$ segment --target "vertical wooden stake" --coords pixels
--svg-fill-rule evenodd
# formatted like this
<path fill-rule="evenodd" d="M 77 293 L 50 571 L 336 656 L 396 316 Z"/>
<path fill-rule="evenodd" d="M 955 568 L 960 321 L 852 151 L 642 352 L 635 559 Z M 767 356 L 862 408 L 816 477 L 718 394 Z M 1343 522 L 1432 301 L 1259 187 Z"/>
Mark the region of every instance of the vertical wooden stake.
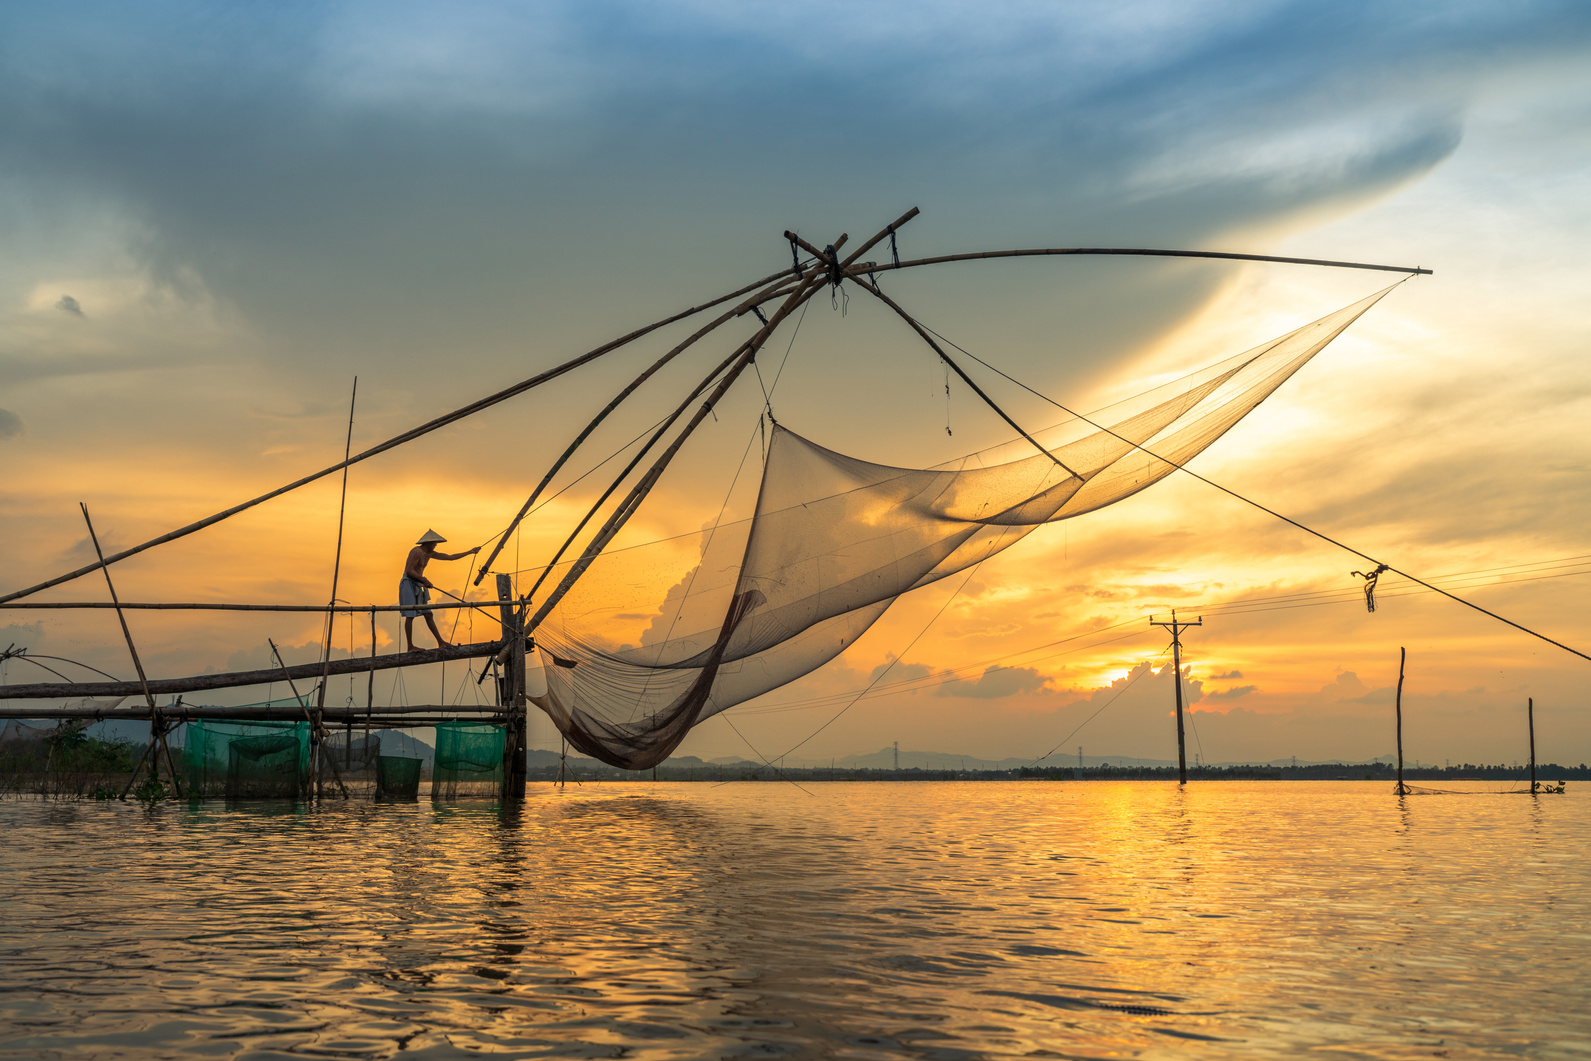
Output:
<path fill-rule="evenodd" d="M 526 776 L 525 725 L 526 656 L 523 613 L 515 603 L 511 575 L 499 573 L 496 577 L 503 636 L 510 648 L 505 661 L 505 672 L 499 688 L 499 700 L 505 711 L 505 736 L 502 788 L 502 799 L 524 798 Z"/>
<path fill-rule="evenodd" d="M 1536 794 L 1538 787 L 1536 772 L 1536 761 L 1533 718 L 1533 698 L 1527 698 L 1527 715 L 1529 735 L 1530 769 L 1531 793 Z"/>
<path fill-rule="evenodd" d="M 1395 794 L 1401 796 L 1409 794 L 1409 790 L 1403 780 L 1403 757 L 1401 696 L 1404 683 L 1406 654 L 1406 648 L 1400 646 L 1400 664 L 1395 704 L 1396 718 L 1397 778 Z"/>
<path fill-rule="evenodd" d="M 368 743 L 371 725 L 371 716 L 373 709 L 373 687 L 375 670 L 373 665 L 367 673 L 367 709 L 365 731 L 365 737 Z M 371 638 L 372 642 L 371 653 L 372 664 L 374 664 L 377 652 L 376 612 L 373 605 L 370 612 Z"/>
<path fill-rule="evenodd" d="M 86 504 L 79 502 L 82 512 L 114 605 L 122 631 L 135 667 L 150 715 L 151 731 L 147 757 L 150 763 L 151 776 L 158 779 L 158 756 L 155 752 L 157 744 L 165 747 L 163 723 L 148 684 L 147 679 L 123 612 L 87 509 Z M 125 799 L 143 763 L 141 758 L 119 798 Z M 182 795 L 179 781 L 174 771 L 172 777 L 174 790 L 178 796 Z M 168 746 L 166 752 L 168 767 L 172 763 Z"/>

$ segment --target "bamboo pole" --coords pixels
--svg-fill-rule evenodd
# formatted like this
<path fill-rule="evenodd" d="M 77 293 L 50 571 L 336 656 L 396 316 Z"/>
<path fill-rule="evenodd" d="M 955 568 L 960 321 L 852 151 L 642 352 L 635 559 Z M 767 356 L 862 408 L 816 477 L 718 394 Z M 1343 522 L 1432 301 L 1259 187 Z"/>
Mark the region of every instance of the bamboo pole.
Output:
<path fill-rule="evenodd" d="M 741 347 L 743 351 L 702 406 L 626 497 L 553 592 L 542 604 L 526 627 L 526 632 L 533 632 L 624 525 L 649 493 L 685 442 L 741 374 L 773 331 L 792 311 L 810 298 L 826 280 L 824 273 L 816 269 L 786 300 L 763 327 Z M 836 250 L 846 241 L 843 233 L 834 245 Z"/>
<path fill-rule="evenodd" d="M 335 604 L 330 605 L 245 604 L 217 602 L 121 602 L 120 610 L 169 610 L 318 613 L 391 612 L 409 610 L 429 611 L 471 608 L 481 609 L 478 603 L 456 598 L 454 602 L 447 602 L 416 605 Z M 19 602 L 0 604 L 0 610 L 75 610 L 114 609 L 118 606 L 108 602 L 85 601 L 81 602 Z"/>
<path fill-rule="evenodd" d="M 374 669 L 374 663 L 377 653 L 377 640 L 376 617 L 375 609 L 371 608 L 370 615 L 371 637 L 371 658 L 372 665 L 367 674 L 367 698 L 365 736 L 368 743 L 370 724 L 369 720 L 373 705 Z"/>
<path fill-rule="evenodd" d="M 641 373 L 597 414 L 557 458 L 501 535 L 474 578 L 474 585 L 479 586 L 511 536 L 555 476 L 583 443 L 627 397 L 680 354 L 719 327 L 767 299 L 770 292 L 779 290 L 783 285 L 782 281 L 758 292 L 735 308 L 720 315 L 671 349 Z"/>
<path fill-rule="evenodd" d="M 329 669 L 331 676 L 492 656 L 502 647 L 500 641 L 372 656 L 369 660 L 333 660 Z M 97 682 L 93 683 L 41 683 L 0 686 L 0 699 L 46 699 L 88 697 L 109 697 L 137 695 L 142 687 L 136 682 Z M 281 679 L 281 670 L 272 669 L 199 675 L 183 678 L 150 680 L 147 685 L 153 694 L 160 695 L 268 684 Z M 316 678 L 322 673 L 322 663 L 316 662 L 285 668 L 292 678 Z"/>
<path fill-rule="evenodd" d="M 1176 257 L 1263 262 L 1406 273 L 1412 275 L 1434 275 L 1432 270 L 1419 267 L 1409 267 L 1339 261 L 1222 252 L 1155 249 L 1115 248 L 1036 248 L 951 254 L 878 265 L 870 271 L 880 272 L 953 262 L 1001 258 L 1040 256 L 1074 256 L 1078 255 Z"/>
<path fill-rule="evenodd" d="M 1409 790 L 1404 782 L 1403 771 L 1403 753 L 1401 699 L 1404 681 L 1406 649 L 1400 646 L 1400 664 L 1395 703 L 1396 721 L 1397 779 L 1395 794 L 1401 796 L 1409 794 Z"/>
<path fill-rule="evenodd" d="M 357 375 L 353 383 L 345 447 L 345 463 L 343 469 L 339 507 L 338 529 L 334 554 L 334 567 L 329 606 L 337 604 L 337 591 L 340 572 L 340 560 L 343 537 L 348 476 L 347 458 L 351 450 L 351 439 L 354 421 L 354 412 L 357 395 Z M 328 611 L 326 620 L 323 657 L 323 663 L 329 666 L 335 616 L 335 612 Z M 317 710 L 324 710 L 329 674 L 324 668 L 317 696 Z M 351 739 L 348 752 L 351 757 Z"/>
<path fill-rule="evenodd" d="M 118 606 L 117 617 L 137 673 L 141 689 L 147 705 L 150 725 L 150 738 L 145 757 L 135 767 L 119 798 L 125 800 L 144 760 L 149 759 L 152 776 L 158 781 L 158 755 L 155 750 L 158 744 L 164 746 L 164 733 L 163 724 L 138 653 L 123 613 Z M 79 503 L 97 557 L 103 558 L 103 553 L 85 503 Z M 107 567 L 102 568 L 113 605 L 120 603 Z M 172 770 L 173 787 L 180 798 L 180 787 L 168 748 L 166 752 L 168 765 Z"/>
<path fill-rule="evenodd" d="M 70 581 L 159 545 L 187 536 L 248 509 L 468 417 L 559 377 L 662 327 L 753 291 L 793 271 L 784 269 L 744 287 L 641 328 L 534 376 L 410 429 L 345 460 L 198 521 L 176 529 L 94 563 L 37 584 L 0 596 L 0 604 L 29 596 L 44 589 Z"/>
<path fill-rule="evenodd" d="M 1527 698 L 1527 715 L 1529 738 L 1530 771 L 1531 793 L 1536 794 L 1538 787 L 1536 769 L 1536 760 L 1533 717 L 1533 698 Z"/>
<path fill-rule="evenodd" d="M 577 523 L 542 570 L 528 592 L 524 595 L 526 599 L 532 599 L 570 547 L 602 507 L 657 443 L 689 408 L 694 401 L 741 355 L 744 349 L 743 344 L 721 362 L 700 382 L 659 426 L 620 472 L 616 474 L 608 486 Z"/>
<path fill-rule="evenodd" d="M 162 715 L 169 721 L 189 721 L 207 719 L 236 719 L 287 720 L 304 718 L 301 706 L 251 705 L 233 707 L 209 705 L 184 705 L 162 709 Z M 147 720 L 147 712 L 141 709 L 77 707 L 0 707 L 0 718 L 35 719 L 85 719 L 93 721 Z M 375 708 L 368 717 L 377 722 L 388 716 L 447 713 L 472 714 L 501 714 L 502 708 L 495 705 L 393 705 Z M 328 707 L 324 717 L 330 721 L 364 720 L 367 716 L 363 709 Z"/>
<path fill-rule="evenodd" d="M 298 692 L 278 649 L 273 640 L 267 639 L 280 668 L 286 677 L 294 699 L 301 705 L 310 726 L 311 750 L 308 785 L 310 796 L 319 798 L 319 771 L 321 756 L 321 747 L 325 733 L 324 727 L 319 711 L 312 712 L 305 700 Z M 333 760 L 327 757 L 327 765 L 331 766 L 334 778 L 345 800 L 350 797 Z"/>

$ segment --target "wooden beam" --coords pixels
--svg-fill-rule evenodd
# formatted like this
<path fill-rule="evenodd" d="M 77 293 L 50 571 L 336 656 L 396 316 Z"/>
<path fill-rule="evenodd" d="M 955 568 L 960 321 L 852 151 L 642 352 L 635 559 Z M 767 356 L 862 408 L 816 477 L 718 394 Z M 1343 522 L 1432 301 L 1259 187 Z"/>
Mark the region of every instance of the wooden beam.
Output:
<path fill-rule="evenodd" d="M 147 685 L 152 694 L 159 695 L 267 684 L 283 680 L 284 674 L 297 678 L 318 678 L 322 672 L 322 663 L 316 662 L 284 668 L 269 668 L 264 670 L 207 674 L 183 678 L 150 680 Z M 338 675 L 493 656 L 502 647 L 501 642 L 494 641 L 439 649 L 419 650 L 355 659 L 333 661 L 325 673 Z M 92 683 L 42 683 L 0 686 L 0 699 L 34 699 L 132 696 L 142 692 L 139 682 L 96 682 Z"/>

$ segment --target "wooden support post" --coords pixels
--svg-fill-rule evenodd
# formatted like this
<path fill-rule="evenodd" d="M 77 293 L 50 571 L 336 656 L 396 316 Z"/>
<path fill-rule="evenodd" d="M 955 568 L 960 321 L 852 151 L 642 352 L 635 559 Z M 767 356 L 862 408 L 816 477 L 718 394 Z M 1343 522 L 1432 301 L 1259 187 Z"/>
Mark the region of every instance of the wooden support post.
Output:
<path fill-rule="evenodd" d="M 1408 787 L 1403 782 L 1403 663 L 1408 657 L 1408 649 L 1397 649 L 1397 701 L 1394 706 L 1397 711 L 1397 787 L 1391 790 L 1398 795 L 1408 795 Z"/>
<path fill-rule="evenodd" d="M 165 747 L 168 767 L 172 765 L 169 749 L 165 744 L 163 724 L 123 612 L 108 569 L 103 562 L 103 554 L 86 505 L 79 502 L 90 537 L 100 562 L 113 603 L 117 605 L 117 616 L 139 678 L 139 682 L 149 711 L 150 727 L 150 739 L 146 757 L 150 763 L 151 776 L 158 780 L 159 759 L 155 746 Z M 125 799 L 135 780 L 144 760 L 140 759 L 119 798 Z M 173 768 L 172 781 L 175 793 L 181 797 L 180 783 Z"/>
<path fill-rule="evenodd" d="M 503 637 L 509 649 L 504 665 L 504 675 L 499 684 L 499 701 L 506 715 L 502 790 L 502 799 L 521 799 L 525 796 L 526 776 L 526 652 L 522 613 L 517 606 L 510 575 L 499 573 L 496 577 Z"/>
<path fill-rule="evenodd" d="M 1538 791 L 1538 785 L 1536 771 L 1536 761 L 1533 718 L 1533 698 L 1527 698 L 1527 717 L 1529 734 L 1530 778 L 1531 785 L 1530 790 L 1533 795 Z"/>
<path fill-rule="evenodd" d="M 370 734 L 370 718 L 373 708 L 373 696 L 374 670 L 373 665 L 371 670 L 367 672 L 367 697 L 365 737 L 368 742 Z M 370 612 L 371 652 L 372 665 L 376 657 L 377 645 L 376 612 L 373 606 Z"/>

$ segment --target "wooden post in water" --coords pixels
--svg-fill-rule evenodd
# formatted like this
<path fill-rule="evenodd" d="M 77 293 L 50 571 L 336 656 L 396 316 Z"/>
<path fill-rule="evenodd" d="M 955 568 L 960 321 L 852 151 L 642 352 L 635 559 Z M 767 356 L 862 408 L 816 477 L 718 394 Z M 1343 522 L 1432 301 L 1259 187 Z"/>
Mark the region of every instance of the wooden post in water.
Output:
<path fill-rule="evenodd" d="M 499 573 L 496 578 L 503 635 L 509 648 L 504 664 L 504 674 L 499 687 L 499 702 L 504 707 L 506 716 L 502 790 L 502 799 L 523 798 L 525 794 L 527 766 L 526 743 L 526 673 L 527 665 L 523 613 L 517 606 L 510 575 Z"/>
<path fill-rule="evenodd" d="M 367 743 L 370 735 L 370 724 L 373 707 L 373 701 L 374 665 L 367 673 L 367 704 L 366 715 L 365 736 Z M 376 610 L 373 605 L 370 611 L 371 649 L 371 660 L 373 665 L 377 654 Z"/>
<path fill-rule="evenodd" d="M 1408 794 L 1409 790 L 1403 780 L 1403 758 L 1401 696 L 1404 681 L 1406 654 L 1406 648 L 1400 646 L 1400 664 L 1395 703 L 1396 720 L 1397 779 L 1395 794 L 1402 796 Z"/>
<path fill-rule="evenodd" d="M 1533 698 L 1527 698 L 1527 715 L 1529 735 L 1530 770 L 1531 793 L 1536 794 L 1538 787 L 1536 772 L 1536 762 L 1533 717 Z"/>

